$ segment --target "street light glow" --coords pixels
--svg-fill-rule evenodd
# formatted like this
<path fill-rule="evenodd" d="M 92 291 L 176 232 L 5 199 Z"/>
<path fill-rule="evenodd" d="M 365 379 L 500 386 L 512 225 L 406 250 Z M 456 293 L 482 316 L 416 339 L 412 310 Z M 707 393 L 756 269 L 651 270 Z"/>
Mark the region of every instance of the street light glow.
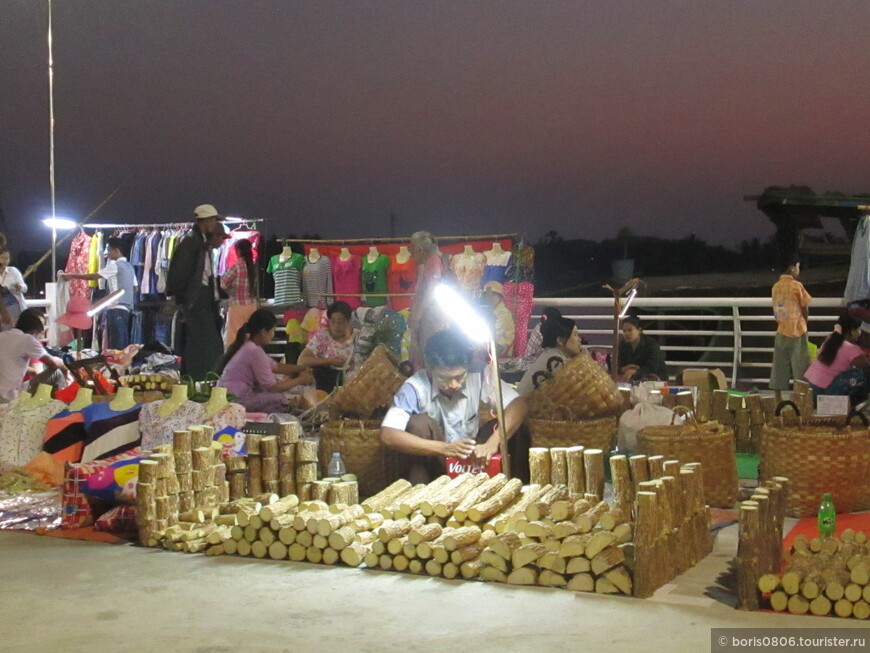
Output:
<path fill-rule="evenodd" d="M 46 227 L 59 230 L 67 230 L 75 228 L 77 224 L 74 220 L 56 217 L 44 218 L 42 222 Z"/>
<path fill-rule="evenodd" d="M 457 291 L 447 284 L 439 283 L 434 290 L 434 297 L 445 314 L 450 315 L 455 323 L 472 341 L 480 343 L 489 342 L 493 336 L 489 325 L 477 311 L 472 308 L 469 304 Z"/>

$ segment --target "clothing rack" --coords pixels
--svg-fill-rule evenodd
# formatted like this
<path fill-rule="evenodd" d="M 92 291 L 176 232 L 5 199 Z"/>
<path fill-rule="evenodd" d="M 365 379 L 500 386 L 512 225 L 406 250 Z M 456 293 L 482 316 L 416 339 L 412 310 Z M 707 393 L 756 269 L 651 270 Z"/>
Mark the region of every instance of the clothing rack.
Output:
<path fill-rule="evenodd" d="M 117 223 L 90 223 L 78 225 L 81 228 L 108 229 L 135 228 L 178 228 L 190 226 L 195 220 L 195 218 L 190 220 L 181 222 L 147 223 L 127 223 L 123 224 Z M 265 221 L 261 218 L 257 219 L 241 219 L 233 218 L 232 220 L 228 219 L 224 221 L 226 224 L 235 225 L 254 224 Z"/>
<path fill-rule="evenodd" d="M 393 237 L 387 238 L 381 237 L 376 238 L 350 239 L 323 239 L 319 240 L 299 238 L 289 238 L 279 239 L 279 242 L 288 243 L 307 243 L 312 245 L 321 244 L 331 244 L 335 245 L 346 244 L 361 244 L 388 243 L 409 242 L 411 237 Z M 446 241 L 460 242 L 464 241 L 481 240 L 499 240 L 506 239 L 517 240 L 521 238 L 522 233 L 512 233 L 508 234 L 479 235 L 461 236 L 432 236 L 439 243 Z"/>

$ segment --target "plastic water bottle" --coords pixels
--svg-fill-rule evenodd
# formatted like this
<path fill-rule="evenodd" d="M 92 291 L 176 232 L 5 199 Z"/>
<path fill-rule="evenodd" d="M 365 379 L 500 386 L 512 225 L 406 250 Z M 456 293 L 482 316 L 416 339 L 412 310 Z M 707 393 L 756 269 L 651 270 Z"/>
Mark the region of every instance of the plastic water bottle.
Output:
<path fill-rule="evenodd" d="M 346 473 L 346 471 L 344 463 L 339 452 L 334 452 L 330 460 L 328 467 L 328 477 L 340 477 Z"/>
<path fill-rule="evenodd" d="M 821 538 L 833 537 L 836 531 L 836 510 L 830 493 L 824 493 L 818 512 L 818 531 Z"/>

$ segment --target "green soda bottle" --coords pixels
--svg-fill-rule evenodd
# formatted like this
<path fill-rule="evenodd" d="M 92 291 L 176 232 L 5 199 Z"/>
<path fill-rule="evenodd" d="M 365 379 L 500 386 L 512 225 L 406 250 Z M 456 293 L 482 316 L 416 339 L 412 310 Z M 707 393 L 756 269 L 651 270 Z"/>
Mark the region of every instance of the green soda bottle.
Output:
<path fill-rule="evenodd" d="M 834 536 L 836 529 L 836 511 L 830 493 L 824 493 L 818 512 L 818 527 L 819 535 L 822 539 Z"/>

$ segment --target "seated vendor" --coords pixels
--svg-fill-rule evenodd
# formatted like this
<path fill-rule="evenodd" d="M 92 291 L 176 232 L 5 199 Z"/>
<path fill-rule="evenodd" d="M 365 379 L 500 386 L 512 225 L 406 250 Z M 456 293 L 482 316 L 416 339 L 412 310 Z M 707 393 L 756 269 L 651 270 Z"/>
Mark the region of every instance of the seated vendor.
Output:
<path fill-rule="evenodd" d="M 581 339 L 573 321 L 560 316 L 551 318 L 543 322 L 541 328 L 543 349 L 537 359 L 528 368 L 518 386 L 517 390 L 521 396 L 527 396 L 538 386 L 541 380 L 551 377 L 555 372 L 565 361 L 575 357 L 582 351 Z"/>
<path fill-rule="evenodd" d="M 810 365 L 805 374 L 805 378 L 812 388 L 814 396 L 827 395 L 848 395 L 852 400 L 853 404 L 857 404 L 867 399 L 870 382 L 867 373 L 870 362 L 862 349 L 856 344 L 861 334 L 861 322 L 847 313 L 840 316 L 831 333 L 822 344 L 817 356 Z"/>
<path fill-rule="evenodd" d="M 639 319 L 633 316 L 625 317 L 622 323 L 622 338 L 618 348 L 619 379 L 625 381 L 641 381 L 656 377 L 660 380 L 668 380 L 668 375 L 666 363 L 657 341 L 653 338 L 644 334 Z"/>
<path fill-rule="evenodd" d="M 253 313 L 246 323 L 239 329 L 233 342 L 227 350 L 218 367 L 220 375 L 218 385 L 227 388 L 230 393 L 237 396 L 237 402 L 251 412 L 285 412 L 295 403 L 288 393 L 292 388 L 313 383 L 310 372 L 300 365 L 279 364 L 265 352 L 264 347 L 273 340 L 276 324 L 276 316 L 268 309 L 259 309 Z M 278 380 L 275 374 L 287 375 L 286 379 Z"/>
<path fill-rule="evenodd" d="M 36 377 L 37 381 L 50 384 L 49 378 L 57 371 L 64 375 L 67 371 L 61 359 L 50 355 L 37 338 L 41 336 L 45 329 L 42 317 L 33 309 L 25 309 L 18 317 L 14 328 L 0 333 L 0 403 L 15 400 L 24 388 L 24 378 L 28 371 L 34 372 L 29 363 L 35 359 L 45 364 L 47 369 Z"/>
<path fill-rule="evenodd" d="M 401 453 L 400 473 L 415 483 L 427 482 L 445 473 L 444 457 L 469 458 L 481 465 L 488 464 L 493 454 L 499 451 L 499 437 L 495 420 L 482 425 L 478 422 L 481 400 L 493 408 L 497 400 L 495 389 L 487 374 L 468 371 L 473 349 L 467 339 L 455 329 L 435 333 L 428 339 L 424 351 L 426 367 L 405 381 L 397 393 L 381 425 L 380 438 L 384 445 Z M 528 453 L 530 437 L 526 421 L 527 404 L 509 385 L 502 383 L 505 425 L 513 476 L 528 482 Z"/>
<path fill-rule="evenodd" d="M 312 369 L 317 389 L 330 393 L 338 384 L 342 373 L 349 374 L 348 366 L 352 357 L 357 333 L 351 326 L 352 309 L 345 301 L 337 301 L 327 307 L 328 327 L 314 334 L 298 359 L 298 364 Z"/>

